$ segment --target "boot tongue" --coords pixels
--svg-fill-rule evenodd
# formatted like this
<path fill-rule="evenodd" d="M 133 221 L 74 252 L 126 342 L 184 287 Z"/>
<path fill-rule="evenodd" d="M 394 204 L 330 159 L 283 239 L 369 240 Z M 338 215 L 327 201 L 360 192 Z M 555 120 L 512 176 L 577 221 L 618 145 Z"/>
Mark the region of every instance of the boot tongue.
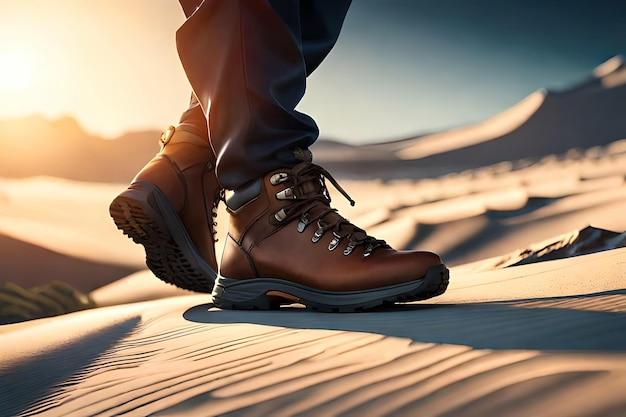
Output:
<path fill-rule="evenodd" d="M 326 189 L 322 175 L 314 170 L 315 167 L 312 163 L 304 162 L 295 166 L 292 170 L 299 193 L 304 198 L 322 195 L 326 196 L 328 200 L 330 204 L 330 198 Z"/>
<path fill-rule="evenodd" d="M 299 183 L 298 187 L 299 195 L 304 198 L 311 197 L 311 198 L 318 197 L 314 203 L 310 206 L 306 210 L 310 218 L 315 218 L 325 212 L 327 212 L 320 219 L 325 225 L 334 225 L 341 223 L 339 231 L 342 235 L 354 234 L 354 236 L 360 239 L 365 239 L 368 235 L 360 229 L 347 222 L 345 218 L 335 211 L 329 211 L 331 199 L 325 184 L 324 176 L 321 173 L 314 170 L 314 165 L 305 162 L 298 165 L 291 170 Z M 324 199 L 318 198 L 324 195 Z"/>
<path fill-rule="evenodd" d="M 302 208 L 303 218 L 316 219 L 321 222 L 320 227 L 335 227 L 332 232 L 342 237 L 350 236 L 351 243 L 364 244 L 368 242 L 372 242 L 377 244 L 368 248 L 370 252 L 377 246 L 384 244 L 384 241 L 379 241 L 368 236 L 366 232 L 351 223 L 330 206 L 331 199 L 326 186 L 326 177 L 354 206 L 354 202 L 330 175 L 323 169 L 311 163 L 303 162 L 292 168 L 293 184 L 299 199 L 310 199 L 310 204 L 305 204 Z M 307 221 L 301 219 L 299 227 L 305 228 Z"/>

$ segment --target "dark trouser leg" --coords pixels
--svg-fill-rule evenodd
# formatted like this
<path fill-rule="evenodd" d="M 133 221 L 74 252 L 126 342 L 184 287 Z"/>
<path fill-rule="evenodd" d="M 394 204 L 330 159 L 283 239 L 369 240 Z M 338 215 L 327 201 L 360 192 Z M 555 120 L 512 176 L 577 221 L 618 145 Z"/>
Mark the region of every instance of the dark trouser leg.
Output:
<path fill-rule="evenodd" d="M 192 91 L 188 108 L 183 112 L 180 118 L 179 123 L 186 126 L 187 129 L 198 136 L 208 139 L 208 132 L 207 121 L 199 102 Z M 200 4 L 203 0 L 178 0 L 182 8 L 186 18 L 189 18 Z"/>
<path fill-rule="evenodd" d="M 305 61 L 306 69 L 306 76 L 310 75 L 321 63 L 331 50 L 335 44 L 339 35 L 347 12 L 352 0 L 300 0 L 300 26 L 302 42 L 302 53 Z"/>
<path fill-rule="evenodd" d="M 335 43 L 350 2 L 335 0 L 297 2 L 293 0 L 205 0 L 177 32 L 177 44 L 180 57 L 192 87 L 208 119 L 210 141 L 218 157 L 217 168 L 218 178 L 224 187 L 233 189 L 276 168 L 294 166 L 299 162 L 293 153 L 296 148 L 307 148 L 317 139 L 318 131 L 315 122 L 308 116 L 294 110 L 304 94 L 307 76 L 317 67 Z"/>

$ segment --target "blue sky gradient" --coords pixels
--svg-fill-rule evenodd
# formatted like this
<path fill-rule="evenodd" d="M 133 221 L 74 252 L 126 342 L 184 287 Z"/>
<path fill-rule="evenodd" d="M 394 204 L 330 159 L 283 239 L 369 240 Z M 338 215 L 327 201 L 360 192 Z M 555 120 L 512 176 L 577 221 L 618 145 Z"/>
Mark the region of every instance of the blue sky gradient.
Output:
<path fill-rule="evenodd" d="M 309 78 L 308 91 L 299 108 L 317 119 L 322 137 L 356 144 L 397 139 L 480 121 L 510 107 L 541 87 L 559 89 L 587 77 L 597 65 L 618 54 L 626 54 L 626 2 L 622 0 L 567 1 L 545 0 L 354 0 L 338 43 L 322 66 Z M 71 114 L 90 132 L 112 138 L 132 130 L 161 129 L 177 122 L 188 101 L 190 88 L 177 56 L 174 34 L 185 18 L 176 0 L 115 0 L 101 1 L 69 0 L 1 0 L 0 5 L 0 118 L 19 117 L 37 113 L 53 118 Z M 23 88 L 18 88 L 17 78 L 22 78 Z"/>
<path fill-rule="evenodd" d="M 355 0 L 345 23 L 344 29 L 336 48 L 319 70 L 310 77 L 308 92 L 300 108 L 316 118 L 323 136 L 355 143 L 382 141 L 479 121 L 510 107 L 537 89 L 544 87 L 559 89 L 577 82 L 590 75 L 595 67 L 613 56 L 626 53 L 626 26 L 622 23 L 626 10 L 626 2 L 612 1 L 528 1 L 396 0 L 387 2 L 374 0 Z"/>

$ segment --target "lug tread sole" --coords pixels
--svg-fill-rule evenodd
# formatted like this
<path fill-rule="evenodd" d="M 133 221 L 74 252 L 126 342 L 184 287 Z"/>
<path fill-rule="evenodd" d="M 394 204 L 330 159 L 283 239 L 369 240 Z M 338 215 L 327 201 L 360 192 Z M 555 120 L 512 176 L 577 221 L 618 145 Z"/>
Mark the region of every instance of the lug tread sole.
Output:
<path fill-rule="evenodd" d="M 173 208 L 169 207 L 170 215 L 169 223 L 160 210 L 164 204 L 169 204 L 163 195 L 158 196 L 159 203 L 154 205 L 155 193 L 161 193 L 155 186 L 149 187 L 144 186 L 130 188 L 114 199 L 109 208 L 109 212 L 117 228 L 136 243 L 144 246 L 147 266 L 160 280 L 186 290 L 207 293 L 212 292 L 215 280 L 217 274 L 200 256 L 194 246 L 190 243 L 190 239 L 182 239 L 173 235 L 170 223 L 180 222 L 178 234 L 186 234 L 178 216 L 174 214 L 176 218 L 172 219 Z"/>
<path fill-rule="evenodd" d="M 430 268 L 424 278 L 406 283 L 364 291 L 336 292 L 322 291 L 280 279 L 264 278 L 258 278 L 246 280 L 236 280 L 218 276 L 213 293 L 213 304 L 221 309 L 242 310 L 265 310 L 278 309 L 281 305 L 290 304 L 297 302 L 302 304 L 309 310 L 323 312 L 359 312 L 397 303 L 404 303 L 429 299 L 445 293 L 449 283 L 449 270 L 443 265 L 438 265 Z M 278 297 L 274 295 L 269 295 L 277 292 L 284 293 L 286 297 Z"/>

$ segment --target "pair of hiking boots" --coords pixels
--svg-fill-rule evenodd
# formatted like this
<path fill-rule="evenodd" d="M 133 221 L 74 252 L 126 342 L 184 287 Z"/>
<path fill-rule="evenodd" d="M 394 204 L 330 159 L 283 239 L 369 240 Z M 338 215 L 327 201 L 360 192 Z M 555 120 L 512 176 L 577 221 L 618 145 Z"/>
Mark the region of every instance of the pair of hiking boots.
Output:
<path fill-rule="evenodd" d="M 212 293 L 213 302 L 217 307 L 231 309 L 271 309 L 296 302 L 317 311 L 359 311 L 390 303 L 427 299 L 444 293 L 448 283 L 448 271 L 438 256 L 429 252 L 403 252 L 394 250 L 382 240 L 367 235 L 365 231 L 352 224 L 331 207 L 326 181 L 332 183 L 344 196 L 349 197 L 326 170 L 311 162 L 308 152 L 300 152 L 302 161 L 296 166 L 272 171 L 232 192 L 223 193 L 215 174 L 215 155 L 206 140 L 181 127 L 170 127 L 161 137 L 162 149 L 138 174 L 127 189 L 114 199 L 109 211 L 118 228 L 145 248 L 147 265 L 161 280 L 192 291 Z M 229 229 L 219 267 L 215 251 L 215 220 L 218 205 L 223 199 L 230 217 Z"/>

